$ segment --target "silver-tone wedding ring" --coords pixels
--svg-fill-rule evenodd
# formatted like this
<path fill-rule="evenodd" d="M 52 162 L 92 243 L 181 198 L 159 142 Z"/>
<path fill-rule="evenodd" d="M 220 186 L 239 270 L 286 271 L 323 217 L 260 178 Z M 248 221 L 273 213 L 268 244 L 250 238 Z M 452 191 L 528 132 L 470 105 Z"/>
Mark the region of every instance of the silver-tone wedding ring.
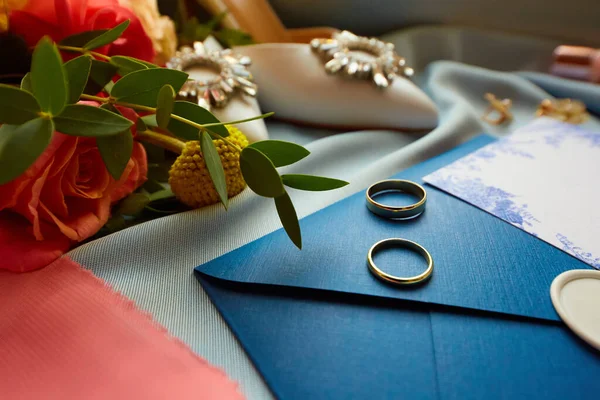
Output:
<path fill-rule="evenodd" d="M 400 238 L 389 238 L 375 243 L 368 252 L 367 259 L 369 269 L 376 277 L 389 283 L 400 285 L 407 285 L 416 284 L 425 281 L 432 275 L 434 266 L 433 259 L 429 252 L 422 246 L 415 242 Z M 385 272 L 376 266 L 373 259 L 375 254 L 380 250 L 391 247 L 402 247 L 412 249 L 424 257 L 427 263 L 427 267 L 425 271 L 418 275 L 409 277 L 401 277 L 392 275 Z"/>
<path fill-rule="evenodd" d="M 217 77 L 207 80 L 195 80 L 191 79 L 184 83 L 177 97 L 181 99 L 195 102 L 199 105 L 210 110 L 212 107 L 223 108 L 235 94 L 240 91 L 254 98 L 257 94 L 257 85 L 253 82 L 253 78 L 247 67 L 252 63 L 249 57 L 234 53 L 229 49 L 217 51 L 208 51 L 202 42 L 195 42 L 193 47 L 183 46 L 167 64 L 168 68 L 183 71 L 194 66 L 203 66 L 214 68 L 218 73 Z"/>
<path fill-rule="evenodd" d="M 414 182 L 406 180 L 385 180 L 376 183 L 369 187 L 366 193 L 367 207 L 370 211 L 379 216 L 390 219 L 401 219 L 401 220 L 414 218 L 422 214 L 425 209 L 427 195 L 425 189 L 420 185 Z M 375 195 L 391 191 L 403 192 L 417 196 L 420 200 L 413 204 L 405 206 L 393 206 L 382 204 L 374 200 Z"/>

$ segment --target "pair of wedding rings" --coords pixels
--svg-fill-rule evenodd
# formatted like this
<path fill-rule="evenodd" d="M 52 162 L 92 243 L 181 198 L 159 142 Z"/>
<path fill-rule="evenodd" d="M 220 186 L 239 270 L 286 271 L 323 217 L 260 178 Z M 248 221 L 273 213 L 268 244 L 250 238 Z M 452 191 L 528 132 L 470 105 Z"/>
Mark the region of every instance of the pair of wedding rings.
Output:
<path fill-rule="evenodd" d="M 424 247 L 417 243 L 403 238 L 390 238 L 375 243 L 370 249 L 367 256 L 367 261 L 369 269 L 376 277 L 392 284 L 401 285 L 408 285 L 420 283 L 428 279 L 432 274 L 434 265 L 433 260 L 430 254 Z M 376 183 L 369 187 L 366 193 L 367 207 L 372 213 L 384 218 L 396 220 L 406 220 L 419 217 L 425 210 L 427 195 L 425 189 L 420 185 L 414 182 L 406 180 L 385 180 Z M 379 251 L 391 247 L 401 247 L 411 249 L 424 257 L 427 263 L 427 267 L 425 271 L 415 276 L 403 277 L 392 275 L 381 270 L 374 262 L 374 255 Z M 390 191 L 406 193 L 417 197 L 418 201 L 413 204 L 402 206 L 393 206 L 383 204 L 375 200 L 376 196 Z"/>

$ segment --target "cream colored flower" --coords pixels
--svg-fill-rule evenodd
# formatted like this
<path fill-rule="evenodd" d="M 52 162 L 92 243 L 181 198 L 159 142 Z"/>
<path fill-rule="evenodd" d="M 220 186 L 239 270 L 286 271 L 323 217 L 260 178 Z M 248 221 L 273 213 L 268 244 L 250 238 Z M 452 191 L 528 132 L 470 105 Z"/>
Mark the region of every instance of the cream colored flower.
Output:
<path fill-rule="evenodd" d="M 173 21 L 168 16 L 161 16 L 158 9 L 157 0 L 119 0 L 120 5 L 129 9 L 139 18 L 146 32 L 151 39 L 156 52 L 155 63 L 161 65 L 165 64 L 175 53 L 177 46 L 177 37 Z"/>

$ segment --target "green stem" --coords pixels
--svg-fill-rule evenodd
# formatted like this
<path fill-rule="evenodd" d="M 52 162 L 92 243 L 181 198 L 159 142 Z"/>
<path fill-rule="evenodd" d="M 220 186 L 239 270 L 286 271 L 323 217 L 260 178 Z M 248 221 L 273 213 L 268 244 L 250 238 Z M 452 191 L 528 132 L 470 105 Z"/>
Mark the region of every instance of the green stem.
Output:
<path fill-rule="evenodd" d="M 158 146 L 171 151 L 178 154 L 181 154 L 185 146 L 185 143 L 177 139 L 162 134 L 151 130 L 144 131 L 137 131 L 137 138 L 147 142 Z"/>
<path fill-rule="evenodd" d="M 91 100 L 100 102 L 104 103 L 108 103 L 110 100 L 111 99 L 107 98 L 96 96 L 84 94 L 81 94 L 80 98 L 83 99 L 87 100 Z"/>
<path fill-rule="evenodd" d="M 246 119 L 227 122 L 211 123 L 202 125 L 190 120 L 172 113 L 171 118 L 196 128 L 200 131 L 205 131 L 210 134 L 213 139 L 223 140 L 228 145 L 238 152 L 242 152 L 242 149 L 232 142 L 207 128 L 217 126 L 232 125 L 251 121 L 266 118 L 275 114 L 271 112 L 262 115 Z M 130 103 L 117 101 L 113 103 L 115 104 L 137 110 L 150 112 L 156 114 L 156 108 Z M 82 99 L 97 101 L 103 103 L 108 103 L 114 101 L 109 98 L 105 98 L 101 97 L 83 94 L 81 96 Z"/>
<path fill-rule="evenodd" d="M 228 125 L 233 125 L 256 120 L 270 117 L 275 114 L 273 113 L 275 112 L 270 112 L 258 116 L 241 120 L 226 122 L 213 123 L 205 124 L 202 126 L 205 128 L 217 126 Z"/>
<path fill-rule="evenodd" d="M 58 49 L 65 51 L 75 52 L 83 54 L 89 54 L 97 58 L 98 58 L 102 59 L 106 61 L 110 61 L 112 57 L 101 54 L 101 53 L 90 51 L 80 47 L 67 46 L 61 45 L 57 45 Z"/>
<path fill-rule="evenodd" d="M 180 116 L 171 113 L 171 118 L 186 124 L 194 127 L 202 131 L 207 131 L 214 139 L 218 139 L 222 140 L 231 147 L 240 152 L 243 150 L 231 142 L 226 138 L 219 135 L 205 128 L 205 125 L 199 124 L 195 122 Z M 117 101 L 116 104 L 134 109 L 156 113 L 156 108 L 129 103 L 125 102 L 121 102 Z M 230 124 L 228 123 L 222 123 L 221 125 Z"/>

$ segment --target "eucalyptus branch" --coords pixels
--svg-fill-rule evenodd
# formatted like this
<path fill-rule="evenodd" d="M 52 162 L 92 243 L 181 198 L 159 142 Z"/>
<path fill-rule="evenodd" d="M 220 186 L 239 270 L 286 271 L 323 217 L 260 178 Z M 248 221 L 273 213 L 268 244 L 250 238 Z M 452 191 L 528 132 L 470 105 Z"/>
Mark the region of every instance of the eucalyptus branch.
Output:
<path fill-rule="evenodd" d="M 182 153 L 185 146 L 185 143 L 180 140 L 151 130 L 144 131 L 137 131 L 137 138 L 139 139 L 166 149 L 178 154 Z"/>
<path fill-rule="evenodd" d="M 112 57 L 96 52 L 90 51 L 84 48 L 71 46 L 57 45 L 57 49 L 70 52 L 75 52 L 83 54 L 89 54 L 97 58 L 102 59 L 106 61 L 110 61 Z"/>
<path fill-rule="evenodd" d="M 238 120 L 229 122 L 211 123 L 203 125 L 177 115 L 173 114 L 170 117 L 174 119 L 208 133 L 215 139 L 222 140 L 228 145 L 239 152 L 243 151 L 237 145 L 231 142 L 226 138 L 221 136 L 207 128 L 217 126 L 237 124 L 265 118 L 272 116 L 275 113 L 271 112 L 262 115 L 242 120 Z M 114 103 L 114 104 L 142 111 L 150 112 L 156 114 L 156 108 L 124 102 L 115 101 L 110 98 L 106 98 L 84 94 L 80 95 L 82 99 L 97 101 L 103 103 Z"/>

